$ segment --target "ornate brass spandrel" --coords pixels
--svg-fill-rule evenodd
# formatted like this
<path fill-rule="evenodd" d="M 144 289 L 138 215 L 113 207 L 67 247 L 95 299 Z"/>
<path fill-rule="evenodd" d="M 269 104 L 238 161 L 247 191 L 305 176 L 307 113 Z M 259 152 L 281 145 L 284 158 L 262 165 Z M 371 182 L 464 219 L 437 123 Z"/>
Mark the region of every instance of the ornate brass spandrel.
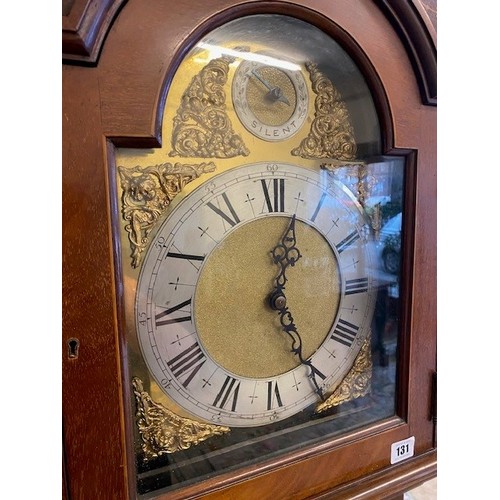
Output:
<path fill-rule="evenodd" d="M 316 406 L 315 412 L 320 413 L 351 400 L 365 396 L 371 391 L 372 367 L 371 344 L 371 334 L 369 334 L 365 340 L 360 350 L 350 371 L 344 378 L 341 383 L 327 399 Z"/>
<path fill-rule="evenodd" d="M 212 60 L 194 77 L 182 95 L 181 102 L 173 121 L 172 146 L 171 156 L 214 158 L 231 158 L 237 156 L 247 156 L 249 152 L 240 136 L 234 132 L 231 122 L 226 111 L 226 94 L 224 87 L 228 79 L 229 65 L 233 59 L 227 56 L 223 56 Z"/>
<path fill-rule="evenodd" d="M 156 222 L 174 198 L 183 188 L 187 184 L 205 173 L 212 172 L 216 169 L 214 162 L 196 164 L 164 163 L 147 167 L 136 166 L 132 168 L 118 167 L 122 190 L 122 215 L 127 224 L 124 228 L 127 232 L 131 248 L 132 267 L 137 268 L 141 262 L 142 254 L 148 243 L 148 235 Z"/>
<path fill-rule="evenodd" d="M 134 377 L 132 381 L 136 404 L 136 421 L 141 439 L 141 447 L 144 454 L 144 460 L 147 461 L 165 454 L 169 454 L 195 446 L 210 438 L 230 432 L 230 428 L 216 425 L 203 423 L 177 415 L 160 404 L 153 401 L 149 394 L 144 390 L 143 383 L 138 377 Z"/>
<path fill-rule="evenodd" d="M 315 113 L 309 133 L 301 142 L 299 146 L 291 151 L 292 155 L 308 159 L 323 158 L 329 158 L 345 162 L 353 161 L 356 157 L 357 146 L 355 141 L 353 128 L 347 108 L 340 94 L 328 77 L 323 74 L 314 63 L 308 62 L 305 67 L 309 73 L 313 91 L 316 95 L 315 102 Z"/>

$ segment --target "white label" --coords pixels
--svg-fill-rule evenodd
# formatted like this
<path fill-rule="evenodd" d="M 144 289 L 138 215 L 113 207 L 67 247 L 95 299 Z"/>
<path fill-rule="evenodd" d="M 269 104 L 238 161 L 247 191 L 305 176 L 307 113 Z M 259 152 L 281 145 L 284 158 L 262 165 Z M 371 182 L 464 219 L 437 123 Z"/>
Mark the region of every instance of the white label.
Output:
<path fill-rule="evenodd" d="M 415 438 L 413 436 L 404 440 L 396 442 L 391 445 L 391 464 L 394 464 L 411 457 L 414 455 L 414 448 Z"/>

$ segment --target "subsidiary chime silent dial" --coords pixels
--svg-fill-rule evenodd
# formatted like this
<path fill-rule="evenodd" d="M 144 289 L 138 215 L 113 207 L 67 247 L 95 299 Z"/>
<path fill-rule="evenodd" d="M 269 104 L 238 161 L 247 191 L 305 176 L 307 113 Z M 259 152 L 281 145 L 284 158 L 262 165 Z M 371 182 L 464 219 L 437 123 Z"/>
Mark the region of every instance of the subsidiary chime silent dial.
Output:
<path fill-rule="evenodd" d="M 232 93 L 235 112 L 246 129 L 259 138 L 270 142 L 286 140 L 298 132 L 307 118 L 309 101 L 307 87 L 303 74 L 301 66 L 294 63 L 264 54 L 250 53 L 251 60 L 242 60 L 236 70 L 232 86 Z"/>

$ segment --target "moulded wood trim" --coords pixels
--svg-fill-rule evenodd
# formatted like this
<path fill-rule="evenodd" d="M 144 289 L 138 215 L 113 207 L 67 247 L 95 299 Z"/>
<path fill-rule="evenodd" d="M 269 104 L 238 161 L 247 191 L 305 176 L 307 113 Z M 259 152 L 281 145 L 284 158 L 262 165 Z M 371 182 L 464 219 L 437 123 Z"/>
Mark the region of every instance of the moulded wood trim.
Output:
<path fill-rule="evenodd" d="M 336 488 L 334 492 L 326 492 L 309 498 L 319 500 L 338 499 L 343 498 L 353 500 L 378 500 L 382 498 L 388 499 L 412 489 L 437 476 L 437 452 L 433 450 L 413 458 L 405 462 L 391 466 L 380 471 L 375 472 L 361 480 L 352 481 Z"/>
<path fill-rule="evenodd" d="M 374 0 L 384 13 L 396 30 L 405 47 L 413 66 L 420 90 L 422 102 L 427 105 L 437 105 L 437 62 L 436 31 L 427 15 L 424 15 L 423 8 L 418 1 L 396 0 Z"/>
<path fill-rule="evenodd" d="M 75 0 L 67 16 L 62 15 L 62 56 L 63 62 L 77 62 L 87 64 L 95 64 L 97 60 L 107 34 L 118 11 L 128 0 Z"/>
<path fill-rule="evenodd" d="M 437 47 L 437 0 L 412 0 L 413 4 L 420 15 L 427 28 L 432 39 L 435 47 Z"/>
<path fill-rule="evenodd" d="M 289 467 L 299 475 L 305 469 L 303 463 L 312 459 L 316 459 L 315 468 L 321 467 L 320 462 L 328 461 L 328 457 L 332 452 L 353 443 L 362 441 L 385 432 L 394 432 L 403 435 L 408 435 L 408 426 L 401 418 L 394 416 L 369 426 L 331 439 L 324 443 L 303 448 L 291 453 L 285 454 L 278 458 L 269 459 L 262 463 L 244 467 L 238 470 L 219 474 L 205 481 L 202 485 L 198 484 L 169 492 L 163 495 L 159 495 L 158 499 L 181 500 L 185 498 L 191 498 L 214 495 L 219 491 L 226 491 L 233 487 L 252 480 L 257 481 L 261 478 L 269 482 L 274 482 L 274 475 L 281 469 Z M 283 494 L 291 493 L 288 489 L 291 485 L 281 485 Z"/>
<path fill-rule="evenodd" d="M 127 437 L 134 435 L 134 419 L 130 414 L 130 409 L 126 402 L 132 401 L 134 397 L 130 382 L 131 378 L 127 358 L 127 341 L 124 335 L 117 334 L 117 340 L 119 353 L 122 387 L 122 416 L 124 454 L 126 458 L 124 466 L 127 486 L 130 498 L 136 487 L 135 453 L 133 441 Z M 113 258 L 114 282 L 119 284 L 123 275 L 120 251 L 119 221 L 121 212 L 118 197 L 109 195 L 111 236 Z M 123 300 L 116 300 L 116 312 L 117 332 L 123 332 L 125 327 L 125 313 Z M 107 173 L 108 193 L 118 193 L 116 168 L 109 168 Z M 116 148 L 112 141 L 106 140 L 106 160 L 108 165 L 115 165 Z"/>

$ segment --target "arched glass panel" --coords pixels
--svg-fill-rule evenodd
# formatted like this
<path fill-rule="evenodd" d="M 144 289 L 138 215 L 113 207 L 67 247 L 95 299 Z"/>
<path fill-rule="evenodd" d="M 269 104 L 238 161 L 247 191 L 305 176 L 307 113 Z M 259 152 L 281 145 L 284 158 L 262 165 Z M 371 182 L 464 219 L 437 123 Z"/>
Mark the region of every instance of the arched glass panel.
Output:
<path fill-rule="evenodd" d="M 143 498 L 318 443 L 328 437 L 345 434 L 396 414 L 396 374 L 400 316 L 399 295 L 405 159 L 383 155 L 381 128 L 370 88 L 362 73 L 339 43 L 310 23 L 282 15 L 253 15 L 233 20 L 206 35 L 185 55 L 170 84 L 163 116 L 163 147 L 153 150 L 122 149 L 117 152 L 125 322 L 134 424 L 138 492 Z"/>

